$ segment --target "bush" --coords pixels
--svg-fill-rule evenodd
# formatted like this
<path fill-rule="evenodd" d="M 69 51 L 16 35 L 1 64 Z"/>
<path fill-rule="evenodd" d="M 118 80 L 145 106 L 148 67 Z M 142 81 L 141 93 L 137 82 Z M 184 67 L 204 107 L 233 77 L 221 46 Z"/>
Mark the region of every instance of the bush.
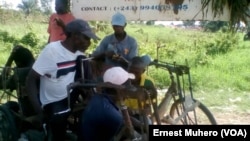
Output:
<path fill-rule="evenodd" d="M 0 40 L 4 42 L 10 43 L 14 43 L 14 45 L 17 41 L 17 39 L 9 34 L 8 32 L 4 31 L 0 31 Z"/>
<path fill-rule="evenodd" d="M 223 54 L 227 53 L 233 49 L 233 47 L 237 46 L 239 42 L 239 37 L 236 35 L 234 35 L 230 33 L 219 33 L 221 34 L 217 35 L 214 40 L 212 40 L 212 42 L 206 44 L 205 47 L 207 50 L 207 54 L 210 55 L 214 55 Z M 216 37 L 219 36 L 221 37 Z"/>
<path fill-rule="evenodd" d="M 20 42 L 24 44 L 28 45 L 33 48 L 37 46 L 39 40 L 36 35 L 37 34 L 32 33 L 34 32 L 30 32 L 28 33 L 22 37 Z"/>

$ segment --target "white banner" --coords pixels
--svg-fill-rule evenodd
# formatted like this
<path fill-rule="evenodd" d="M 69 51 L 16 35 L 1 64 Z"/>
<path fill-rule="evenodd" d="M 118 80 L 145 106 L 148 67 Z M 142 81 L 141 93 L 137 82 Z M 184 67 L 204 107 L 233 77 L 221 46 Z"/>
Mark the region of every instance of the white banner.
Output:
<path fill-rule="evenodd" d="M 110 21 L 113 14 L 118 11 L 124 14 L 129 21 L 141 21 L 139 20 L 146 21 L 150 20 L 171 21 L 194 20 L 212 20 L 217 21 L 215 20 L 228 21 L 229 19 L 229 13 L 230 13 L 228 8 L 224 8 L 223 15 L 218 16 L 214 18 L 213 14 L 209 6 L 207 15 L 203 17 L 201 0 L 72 0 L 72 8 L 71 10 L 75 17 L 83 19 L 89 21 L 93 20 L 94 21 Z"/>

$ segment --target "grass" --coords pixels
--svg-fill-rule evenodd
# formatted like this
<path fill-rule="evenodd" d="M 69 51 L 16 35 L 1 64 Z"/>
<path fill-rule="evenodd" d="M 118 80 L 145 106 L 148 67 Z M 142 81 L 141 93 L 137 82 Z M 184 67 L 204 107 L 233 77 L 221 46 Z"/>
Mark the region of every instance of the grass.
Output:
<path fill-rule="evenodd" d="M 237 33 L 233 36 L 228 33 L 219 32 L 215 33 L 204 32 L 200 30 L 191 30 L 158 26 L 151 26 L 140 24 L 135 24 L 129 23 L 126 28 L 127 33 L 132 36 L 135 37 L 138 42 L 140 54 L 149 54 L 154 59 L 158 58 L 163 61 L 170 62 L 176 62 L 180 64 L 185 64 L 185 59 L 187 59 L 191 68 L 191 72 L 194 92 L 195 97 L 200 100 L 206 105 L 215 109 L 220 110 L 218 107 L 234 107 L 236 111 L 249 112 L 250 88 L 250 55 L 249 41 L 243 41 L 243 33 Z M 37 56 L 40 50 L 42 49 L 48 38 L 47 29 L 46 17 L 38 16 L 34 21 L 34 17 L 30 17 L 26 19 L 20 17 L 18 21 L 13 18 L 11 22 L 11 16 L 5 24 L 0 22 L 1 30 L 6 31 L 12 36 L 18 39 L 22 38 L 26 33 L 31 32 L 35 33 L 39 40 L 37 47 L 30 47 Z M 167 88 L 169 81 L 169 77 L 166 71 L 149 67 L 148 70 L 148 74 L 154 78 L 158 88 L 161 89 Z M 12 42 L 2 42 L 0 37 L 1 52 L 0 55 L 0 66 L 4 65 L 13 46 Z M 96 31 L 97 35 L 102 38 L 106 35 L 112 33 L 112 29 L 109 25 L 102 29 Z M 100 42 L 93 42 L 87 53 L 91 53 Z M 220 53 L 219 49 L 225 47 L 231 47 L 224 53 Z M 165 47 L 159 49 L 159 53 L 157 56 L 157 45 L 165 45 Z M 214 49 L 216 53 L 208 54 L 208 49 Z M 97 26 L 92 23 L 93 28 Z M 238 105 L 236 109 L 234 105 Z"/>

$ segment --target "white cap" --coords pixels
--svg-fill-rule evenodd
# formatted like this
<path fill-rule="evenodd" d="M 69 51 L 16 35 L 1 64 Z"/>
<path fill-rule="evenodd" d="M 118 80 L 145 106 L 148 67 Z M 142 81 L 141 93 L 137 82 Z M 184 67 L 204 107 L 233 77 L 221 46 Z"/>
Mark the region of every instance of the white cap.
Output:
<path fill-rule="evenodd" d="M 125 26 L 126 22 L 126 19 L 124 15 L 118 12 L 119 13 L 114 14 L 112 17 L 112 22 L 111 20 L 112 25 L 123 26 Z"/>
<path fill-rule="evenodd" d="M 129 73 L 122 68 L 120 67 L 114 67 L 107 69 L 104 74 L 103 77 L 104 82 L 109 82 L 113 84 L 120 85 L 124 83 L 129 79 L 135 79 L 135 75 L 131 73 Z"/>

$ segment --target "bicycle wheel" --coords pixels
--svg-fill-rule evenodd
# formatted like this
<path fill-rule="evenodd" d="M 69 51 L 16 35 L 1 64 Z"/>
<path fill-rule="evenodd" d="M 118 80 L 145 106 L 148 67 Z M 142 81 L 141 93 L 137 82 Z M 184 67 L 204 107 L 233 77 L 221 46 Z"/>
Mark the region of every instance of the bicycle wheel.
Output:
<path fill-rule="evenodd" d="M 211 112 L 210 112 L 206 106 L 197 100 L 193 99 L 193 103 L 195 104 L 196 103 L 197 105 L 188 110 L 185 111 L 187 111 L 185 114 L 184 108 L 185 108 L 184 104 L 184 100 L 180 100 L 180 99 L 176 101 L 171 105 L 170 113 L 170 117 L 175 121 L 176 121 L 176 124 L 191 125 L 202 125 L 200 124 L 208 125 L 213 124 L 211 125 L 216 125 L 217 123 L 214 117 Z M 179 121 L 178 119 L 179 117 Z"/>

